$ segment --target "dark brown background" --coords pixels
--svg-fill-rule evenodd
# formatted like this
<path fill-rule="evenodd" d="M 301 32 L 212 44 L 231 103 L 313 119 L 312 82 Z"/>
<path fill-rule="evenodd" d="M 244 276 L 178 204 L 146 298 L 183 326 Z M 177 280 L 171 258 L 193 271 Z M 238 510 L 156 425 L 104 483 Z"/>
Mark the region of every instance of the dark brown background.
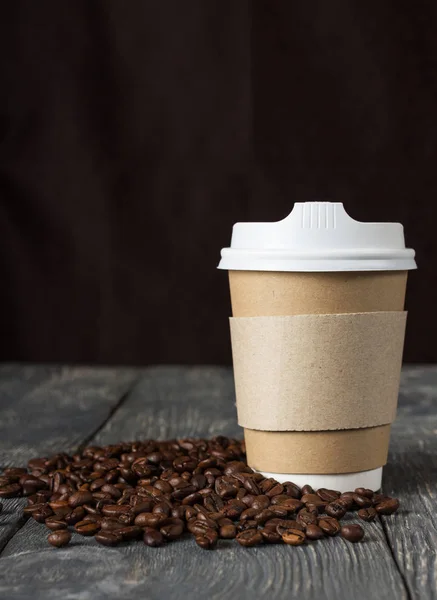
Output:
<path fill-rule="evenodd" d="M 287 215 L 295 200 L 340 200 L 355 219 L 401 221 L 405 226 L 408 245 L 416 249 L 420 270 L 411 275 L 408 295 L 409 321 L 405 357 L 406 361 L 437 361 L 435 305 L 437 154 L 437 9 L 434 1 L 371 3 L 340 1 L 314 3 L 282 1 L 208 0 L 113 0 L 64 2 L 15 0 L 2 6 L 0 25 L 0 205 L 1 360 L 68 361 L 112 363 L 230 363 L 227 316 L 230 312 L 226 274 L 216 270 L 220 248 L 229 244 L 232 224 L 238 220 L 277 220 Z"/>

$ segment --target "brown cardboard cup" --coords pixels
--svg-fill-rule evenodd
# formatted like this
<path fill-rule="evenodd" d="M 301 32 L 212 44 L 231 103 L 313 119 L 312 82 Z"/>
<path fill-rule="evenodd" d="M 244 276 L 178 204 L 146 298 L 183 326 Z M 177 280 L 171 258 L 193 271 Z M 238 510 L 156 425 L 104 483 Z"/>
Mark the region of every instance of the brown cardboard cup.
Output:
<path fill-rule="evenodd" d="M 233 317 L 285 316 L 308 314 L 327 314 L 393 311 L 403 311 L 404 307 L 407 276 L 407 271 L 317 272 L 230 271 L 229 276 Z M 275 473 L 307 473 L 320 474 L 360 472 L 381 467 L 387 462 L 390 429 L 389 425 L 348 430 L 312 431 L 264 431 L 246 428 L 245 435 L 248 464 L 257 470 Z"/>

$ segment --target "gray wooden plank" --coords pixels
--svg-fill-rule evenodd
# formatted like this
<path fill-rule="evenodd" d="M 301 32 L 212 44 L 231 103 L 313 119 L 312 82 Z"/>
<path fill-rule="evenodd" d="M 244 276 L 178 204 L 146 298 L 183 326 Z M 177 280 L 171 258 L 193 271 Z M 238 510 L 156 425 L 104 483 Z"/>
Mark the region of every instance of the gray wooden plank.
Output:
<path fill-rule="evenodd" d="M 401 498 L 401 507 L 395 518 L 383 517 L 384 526 L 395 558 L 404 577 L 410 593 L 411 598 L 437 598 L 437 367 L 411 367 L 403 371 L 398 419 L 393 426 L 390 451 L 390 460 L 384 471 L 384 490 Z"/>
<path fill-rule="evenodd" d="M 270 595 L 277 599 L 296 597 L 303 599 L 340 600 L 344 598 L 399 600 L 409 597 L 394 560 L 380 523 L 369 524 L 365 543 L 352 545 L 339 538 L 325 540 L 305 547 L 267 546 L 245 550 L 233 543 L 223 543 L 216 552 L 201 551 L 190 538 L 159 549 L 146 548 L 141 542 L 116 549 L 101 548 L 92 540 L 74 536 L 73 545 L 60 551 L 47 546 L 45 527 L 29 521 L 7 545 L 1 559 L 0 594 L 9 598 L 25 598 L 31 586 L 35 598 L 57 598 L 62 596 L 84 600 L 116 597 L 122 600 L 139 596 L 152 599 L 180 600 L 185 597 L 194 600 L 233 597 L 250 600 Z M 102 444 L 139 438 L 156 437 L 208 436 L 216 434 L 242 435 L 236 423 L 232 374 L 228 369 L 206 368 L 156 368 L 148 370 L 129 395 L 126 401 L 96 436 L 92 443 Z"/>
<path fill-rule="evenodd" d="M 69 451 L 73 451 L 102 425 L 121 398 L 132 386 L 140 374 L 136 369 L 115 369 L 75 367 L 2 365 L 0 369 L 0 470 L 7 466 L 26 466 L 27 461 L 32 457 L 53 454 L 65 447 Z M 20 517 L 21 507 L 26 504 L 24 499 L 1 500 L 5 507 L 0 515 L 0 550 L 24 520 Z"/>

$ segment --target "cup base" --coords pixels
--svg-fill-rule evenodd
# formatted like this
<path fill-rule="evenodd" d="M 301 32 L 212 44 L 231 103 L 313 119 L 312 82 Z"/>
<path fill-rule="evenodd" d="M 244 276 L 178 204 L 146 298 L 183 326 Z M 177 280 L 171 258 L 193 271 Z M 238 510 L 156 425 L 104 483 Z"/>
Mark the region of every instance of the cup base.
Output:
<path fill-rule="evenodd" d="M 265 478 L 273 478 L 281 483 L 290 481 L 301 487 L 306 484 L 310 485 L 316 490 L 320 488 L 324 488 L 336 490 L 341 492 L 352 491 L 358 487 L 362 487 L 377 491 L 381 489 L 382 473 L 382 467 L 371 470 L 353 473 L 337 474 L 288 474 L 280 473 L 260 472 Z"/>

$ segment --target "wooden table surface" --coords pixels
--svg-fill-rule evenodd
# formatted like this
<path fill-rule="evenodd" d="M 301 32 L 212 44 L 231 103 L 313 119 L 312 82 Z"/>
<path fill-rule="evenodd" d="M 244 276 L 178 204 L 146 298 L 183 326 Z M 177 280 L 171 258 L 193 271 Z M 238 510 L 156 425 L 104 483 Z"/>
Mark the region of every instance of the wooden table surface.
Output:
<path fill-rule="evenodd" d="M 393 427 L 389 461 L 384 471 L 384 492 L 400 497 L 402 509 L 393 517 L 383 517 L 376 523 L 366 525 L 366 540 L 353 546 L 340 538 L 328 538 L 304 547 L 268 546 L 244 549 L 231 542 L 221 542 L 215 552 L 204 552 L 189 538 L 158 549 L 148 548 L 140 542 L 113 549 L 101 547 L 92 539 L 74 534 L 70 546 L 59 550 L 46 543 L 47 531 L 44 526 L 20 516 L 23 499 L 5 500 L 0 519 L 0 598 L 7 600 L 29 598 L 95 600 L 110 598 L 121 600 L 132 598 L 174 600 L 234 598 L 239 600 L 260 598 L 334 600 L 437 598 L 437 367 L 416 366 L 403 369 L 398 418 Z M 232 374 L 228 368 L 153 367 L 149 369 L 60 367 L 5 365 L 0 368 L 0 466 L 25 465 L 28 459 L 67 449 L 72 452 L 88 444 L 105 444 L 149 437 L 164 438 L 190 436 L 242 435 L 236 423 Z"/>

